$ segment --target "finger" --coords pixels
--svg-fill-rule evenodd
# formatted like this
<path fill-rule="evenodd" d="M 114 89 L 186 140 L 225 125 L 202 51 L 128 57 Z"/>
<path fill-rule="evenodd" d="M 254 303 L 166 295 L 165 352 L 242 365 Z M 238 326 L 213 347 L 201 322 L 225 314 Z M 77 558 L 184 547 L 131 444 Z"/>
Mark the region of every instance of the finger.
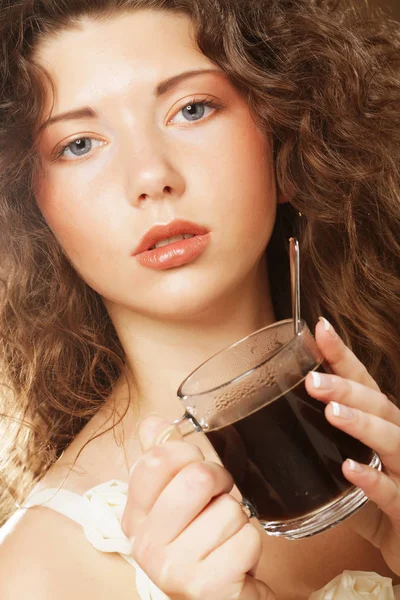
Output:
<path fill-rule="evenodd" d="M 170 550 L 173 555 L 180 555 L 191 556 L 191 560 L 197 562 L 204 559 L 214 550 L 239 531 L 249 520 L 240 504 L 229 494 L 225 493 L 213 499 L 199 515 L 186 528 L 170 545 Z"/>
<path fill-rule="evenodd" d="M 325 414 L 327 419 L 331 424 L 360 441 L 377 452 L 385 465 L 392 473 L 400 475 L 400 429 L 399 427 L 380 418 L 357 409 L 351 408 L 335 402 L 331 402 L 325 409 Z"/>
<path fill-rule="evenodd" d="M 183 441 L 178 441 L 155 447 L 143 454 L 135 464 L 131 472 L 128 490 L 128 498 L 122 520 L 122 528 L 128 538 L 133 536 L 138 524 L 144 520 L 151 510 L 160 494 L 175 476 L 188 464 L 204 460 L 204 455 L 197 446 Z"/>
<path fill-rule="evenodd" d="M 332 326 L 325 318 L 321 317 L 316 327 L 315 334 L 316 341 L 324 357 L 331 367 L 334 373 L 341 376 L 352 380 L 371 388 L 379 391 L 379 387 L 366 368 L 348 347 L 344 343 Z"/>
<path fill-rule="evenodd" d="M 377 470 L 366 465 L 362 465 L 348 458 L 343 464 L 342 469 L 345 476 L 349 481 L 363 490 L 368 497 L 372 501 L 390 518 L 392 522 L 397 523 L 400 531 L 400 488 L 398 482 L 383 472 Z"/>
<path fill-rule="evenodd" d="M 249 522 L 242 527 L 238 532 L 217 548 L 203 561 L 204 568 L 209 572 L 218 572 L 223 569 L 226 579 L 234 581 L 238 575 L 254 571 L 260 559 L 262 548 L 262 534 L 253 524 Z M 233 560 L 228 561 L 226 556 L 232 556 Z"/>
<path fill-rule="evenodd" d="M 233 480 L 228 471 L 216 463 L 209 461 L 196 462 L 188 465 L 182 469 L 161 493 L 147 517 L 145 524 L 145 537 L 157 539 L 157 546 L 165 546 L 177 538 L 186 528 L 203 510 L 213 498 L 221 494 L 229 493 L 233 486 Z M 135 544 L 140 540 L 142 533 L 140 524 L 137 528 Z"/>
<path fill-rule="evenodd" d="M 263 581 L 255 579 L 249 575 L 246 575 L 244 585 L 239 600 L 276 600 L 276 596 L 272 591 Z"/>
<path fill-rule="evenodd" d="M 162 431 L 171 428 L 171 423 L 159 415 L 155 414 L 151 414 L 144 418 L 140 424 L 138 432 L 139 436 L 139 440 L 143 451 L 146 451 L 156 445 L 156 441 Z M 168 439 L 176 441 L 183 438 L 178 429 L 174 428 Z"/>
<path fill-rule="evenodd" d="M 359 535 L 374 545 L 380 547 L 380 540 L 376 537 L 382 525 L 382 519 L 383 515 L 381 509 L 372 501 L 365 504 L 362 509 L 357 511 L 346 520 L 344 526 L 354 531 Z"/>
<path fill-rule="evenodd" d="M 400 409 L 383 394 L 364 385 L 344 378 L 339 376 L 321 373 L 313 371 L 308 374 L 305 380 L 306 390 L 313 397 L 327 403 L 331 401 L 335 401 L 353 408 L 358 408 L 363 411 L 372 414 L 399 426 L 400 426 Z"/>
<path fill-rule="evenodd" d="M 228 585 L 225 577 L 222 582 L 225 597 L 233 598 L 237 600 L 276 600 L 276 596 L 273 592 L 263 581 L 256 579 L 249 574 L 240 574 L 237 580 L 231 581 Z M 214 578 L 210 578 L 210 573 L 208 572 L 203 575 L 201 573 L 197 580 L 191 577 L 188 583 L 186 598 L 214 599 L 220 596 L 221 585 L 218 585 Z M 225 569 L 221 568 L 219 574 L 224 573 Z"/>

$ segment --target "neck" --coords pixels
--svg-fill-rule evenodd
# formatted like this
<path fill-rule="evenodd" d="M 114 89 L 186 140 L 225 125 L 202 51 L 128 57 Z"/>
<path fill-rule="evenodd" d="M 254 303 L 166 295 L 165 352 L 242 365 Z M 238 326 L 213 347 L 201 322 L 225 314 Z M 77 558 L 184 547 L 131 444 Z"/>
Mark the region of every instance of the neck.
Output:
<path fill-rule="evenodd" d="M 131 380 L 131 399 L 133 404 L 140 408 L 141 418 L 149 412 L 156 412 L 169 419 L 175 418 L 181 414 L 182 408 L 176 396 L 176 392 L 181 382 L 199 365 L 219 350 L 258 329 L 275 321 L 269 289 L 266 262 L 264 258 L 245 282 L 230 290 L 228 297 L 221 297 L 201 313 L 183 319 L 165 320 L 151 318 L 133 313 L 124 307 L 108 307 L 112 319 L 126 354 Z M 121 398 L 126 397 L 126 393 L 120 390 Z"/>

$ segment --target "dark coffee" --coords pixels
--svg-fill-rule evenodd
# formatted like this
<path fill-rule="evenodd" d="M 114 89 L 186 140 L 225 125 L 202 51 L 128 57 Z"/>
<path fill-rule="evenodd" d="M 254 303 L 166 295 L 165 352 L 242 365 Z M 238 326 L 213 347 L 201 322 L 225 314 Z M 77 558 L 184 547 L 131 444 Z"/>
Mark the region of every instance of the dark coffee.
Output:
<path fill-rule="evenodd" d="M 342 476 L 341 465 L 347 457 L 363 463 L 370 463 L 373 451 L 357 440 L 330 425 L 324 415 L 325 404 L 309 397 L 302 380 L 298 385 L 276 400 L 237 422 L 206 434 L 243 496 L 252 503 L 261 521 L 285 521 L 306 515 L 332 502 L 353 486 Z"/>

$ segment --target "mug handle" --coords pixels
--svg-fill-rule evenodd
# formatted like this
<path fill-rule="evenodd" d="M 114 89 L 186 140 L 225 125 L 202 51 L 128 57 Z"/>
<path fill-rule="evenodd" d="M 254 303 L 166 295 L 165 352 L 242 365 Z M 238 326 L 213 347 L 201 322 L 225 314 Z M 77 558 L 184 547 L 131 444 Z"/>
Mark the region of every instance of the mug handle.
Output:
<path fill-rule="evenodd" d="M 159 433 L 157 437 L 155 442 L 155 446 L 161 445 L 170 440 L 177 439 L 176 435 L 179 431 L 180 436 L 184 437 L 184 438 L 195 432 L 204 432 L 201 426 L 191 414 L 186 411 L 180 418 L 175 421 L 169 426 Z"/>
<path fill-rule="evenodd" d="M 203 429 L 193 416 L 186 411 L 185 414 L 162 431 L 160 433 L 157 437 L 155 442 L 155 446 L 161 445 L 170 440 L 181 439 L 181 436 L 186 437 L 195 432 L 203 432 Z M 260 518 L 252 503 L 245 498 L 243 496 L 242 499 L 239 503 L 248 518 Z M 179 438 L 175 435 L 179 432 Z"/>

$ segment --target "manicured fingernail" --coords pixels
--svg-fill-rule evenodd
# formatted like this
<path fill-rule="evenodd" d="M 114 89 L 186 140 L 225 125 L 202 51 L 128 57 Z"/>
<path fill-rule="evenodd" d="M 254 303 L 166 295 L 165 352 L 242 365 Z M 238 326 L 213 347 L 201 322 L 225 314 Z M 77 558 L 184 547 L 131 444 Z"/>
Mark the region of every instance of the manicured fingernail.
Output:
<path fill-rule="evenodd" d="M 311 375 L 313 380 L 313 384 L 314 388 L 318 389 L 327 390 L 332 389 L 333 385 L 332 379 L 329 375 L 320 373 L 312 370 Z"/>
<path fill-rule="evenodd" d="M 138 431 L 138 435 L 142 450 L 146 451 L 150 449 L 155 445 L 155 441 L 162 430 L 163 430 L 167 427 L 171 426 L 171 423 L 162 416 L 158 414 L 152 414 L 146 416 L 141 422 Z"/>
<path fill-rule="evenodd" d="M 155 441 L 155 446 L 162 445 L 168 441 L 178 441 L 182 439 L 182 437 L 178 429 L 175 425 L 169 425 L 167 428 L 160 432 Z"/>
<path fill-rule="evenodd" d="M 332 408 L 332 411 L 334 416 L 349 420 L 353 419 L 354 415 L 354 410 L 344 405 L 332 401 L 330 404 Z"/>
<path fill-rule="evenodd" d="M 161 462 L 160 458 L 153 456 L 150 454 L 144 454 L 139 457 L 131 468 L 129 478 L 132 474 L 139 462 L 143 462 L 148 468 L 154 468 L 160 466 Z"/>
<path fill-rule="evenodd" d="M 146 454 L 142 456 L 143 463 L 144 462 L 146 466 L 147 467 L 152 469 L 158 467 L 162 464 L 162 460 L 158 457 L 151 454 Z"/>
<path fill-rule="evenodd" d="M 350 470 L 357 472 L 362 472 L 364 469 L 363 465 L 360 464 L 352 459 L 347 459 L 346 462 L 348 463 Z"/>
<path fill-rule="evenodd" d="M 332 336 L 331 337 L 335 338 L 337 334 L 336 333 L 333 327 L 327 319 L 321 316 L 319 319 L 323 323 L 325 331 L 330 332 L 328 333 Z"/>

